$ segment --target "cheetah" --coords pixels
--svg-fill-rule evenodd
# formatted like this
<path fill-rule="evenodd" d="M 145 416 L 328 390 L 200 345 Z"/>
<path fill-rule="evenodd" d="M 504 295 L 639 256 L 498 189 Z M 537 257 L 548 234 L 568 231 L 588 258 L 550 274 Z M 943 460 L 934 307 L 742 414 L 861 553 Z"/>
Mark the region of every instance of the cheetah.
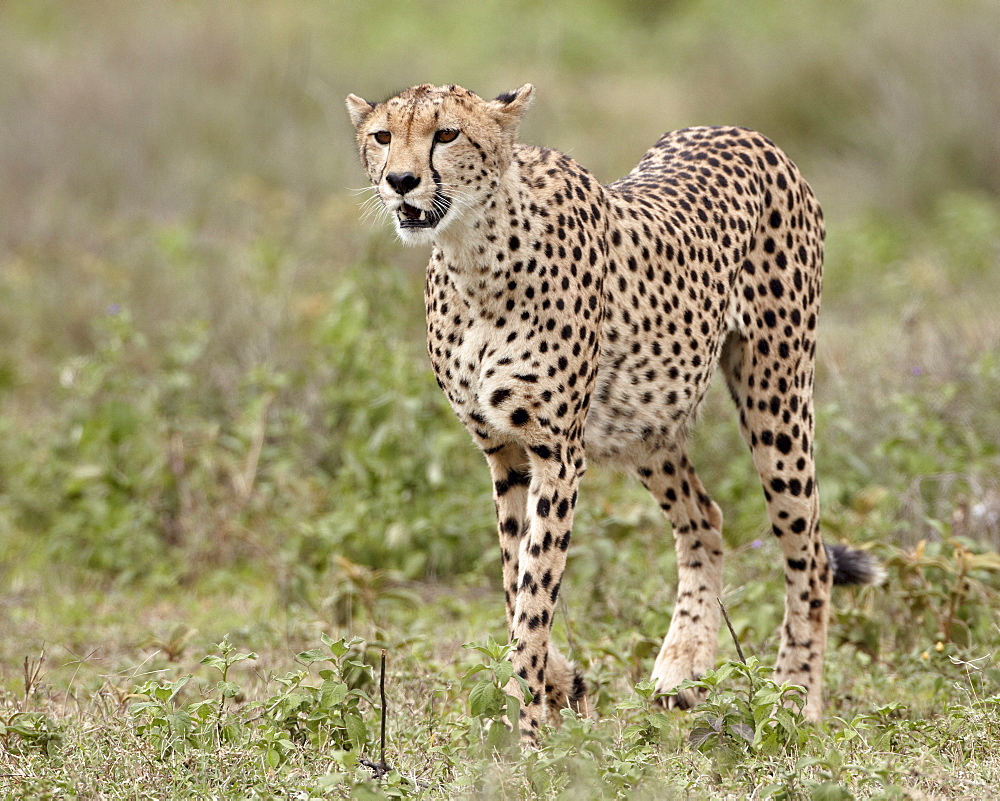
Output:
<path fill-rule="evenodd" d="M 535 91 L 530 83 L 489 101 L 461 87 L 424 84 L 376 104 L 352 94 L 346 99 L 362 163 L 382 210 L 406 245 L 432 245 L 425 285 L 427 346 L 435 379 L 489 463 L 498 523 L 506 613 L 514 670 L 528 685 L 519 725 L 523 744 L 534 746 L 547 708 L 587 709 L 585 683 L 577 668 L 550 644 L 550 632 L 569 547 L 579 484 L 589 457 L 633 472 L 655 499 L 672 525 L 678 564 L 677 599 L 669 628 L 651 673 L 662 694 L 715 666 L 722 590 L 722 513 L 705 490 L 686 454 L 686 442 L 713 372 L 721 370 L 739 414 L 740 429 L 763 485 L 768 515 L 782 552 L 787 593 L 775 677 L 807 689 L 806 717 L 817 721 L 822 707 L 821 679 L 832 583 L 879 583 L 880 567 L 867 553 L 821 542 L 814 458 L 813 383 L 824 235 L 823 215 L 812 191 L 790 159 L 762 134 L 736 127 L 697 127 L 664 134 L 626 177 L 604 186 L 575 161 L 558 151 L 515 143 L 518 127 Z M 663 698 L 670 705 L 688 708 L 702 699 L 690 689 Z M 516 677 L 507 692 L 521 695 Z"/>

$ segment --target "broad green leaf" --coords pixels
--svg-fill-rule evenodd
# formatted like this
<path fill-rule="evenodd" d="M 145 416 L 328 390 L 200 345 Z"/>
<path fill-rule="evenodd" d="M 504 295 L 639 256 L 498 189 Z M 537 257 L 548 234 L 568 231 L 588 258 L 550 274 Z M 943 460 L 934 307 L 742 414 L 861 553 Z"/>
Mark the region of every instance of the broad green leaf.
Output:
<path fill-rule="evenodd" d="M 736 737 L 741 738 L 749 744 L 753 744 L 755 732 L 750 726 L 745 723 L 740 722 L 730 724 L 728 728 L 729 732 Z"/>
<path fill-rule="evenodd" d="M 344 714 L 344 721 L 348 736 L 357 747 L 360 747 L 366 743 L 368 735 L 366 725 L 360 716 L 353 714 Z"/>
<path fill-rule="evenodd" d="M 320 703 L 325 707 L 333 707 L 342 703 L 348 695 L 349 689 L 346 683 L 336 681 L 326 681 L 322 686 L 320 696 Z"/>
<path fill-rule="evenodd" d="M 200 660 L 200 664 L 206 665 L 216 669 L 221 672 L 225 671 L 227 666 L 225 660 L 218 656 L 210 654 L 205 656 Z"/>
<path fill-rule="evenodd" d="M 497 662 L 493 667 L 493 671 L 497 684 L 502 687 L 506 685 L 513 675 L 514 671 L 513 665 L 510 661 Z"/>
<path fill-rule="evenodd" d="M 476 717 L 485 715 L 498 703 L 501 692 L 490 680 L 482 680 L 475 685 L 470 692 L 469 697 L 470 713 Z"/>
<path fill-rule="evenodd" d="M 811 797 L 812 801 L 848 801 L 855 797 L 850 792 L 840 785 L 834 782 L 823 782 L 812 789 Z"/>
<path fill-rule="evenodd" d="M 475 665 L 468 670 L 463 677 L 463 679 L 467 679 L 476 674 L 484 670 L 488 670 L 488 666 L 482 663 Z"/>
<path fill-rule="evenodd" d="M 229 656 L 228 659 L 230 665 L 247 660 L 256 660 L 260 657 L 256 652 L 246 652 Z"/>

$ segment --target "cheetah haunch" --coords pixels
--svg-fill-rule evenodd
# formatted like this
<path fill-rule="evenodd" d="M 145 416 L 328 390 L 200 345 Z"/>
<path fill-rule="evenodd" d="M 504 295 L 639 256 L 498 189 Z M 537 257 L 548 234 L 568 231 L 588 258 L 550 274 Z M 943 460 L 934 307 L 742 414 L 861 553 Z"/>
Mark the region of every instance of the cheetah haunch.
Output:
<path fill-rule="evenodd" d="M 379 104 L 348 96 L 362 164 L 404 244 L 433 244 L 425 288 L 428 348 L 435 376 L 457 414 L 486 456 L 494 482 L 509 635 L 519 641 L 512 662 L 533 696 L 521 713 L 521 738 L 533 744 L 546 707 L 585 705 L 583 678 L 550 643 L 550 630 L 569 545 L 578 485 L 589 456 L 635 472 L 672 523 L 678 561 L 678 596 L 671 624 L 652 671 L 658 691 L 667 691 L 715 666 L 722 585 L 722 513 L 703 488 L 686 454 L 686 440 L 713 372 L 721 370 L 739 413 L 740 428 L 763 484 L 769 516 L 783 553 L 787 590 L 776 676 L 807 688 L 807 717 L 818 719 L 831 583 L 877 583 L 881 569 L 865 553 L 822 544 L 813 453 L 813 387 L 816 326 L 821 284 L 823 217 L 812 191 L 787 156 L 759 133 L 737 128 L 694 128 L 665 134 L 626 177 L 604 187 L 572 159 L 553 150 L 516 144 L 516 129 L 534 94 L 530 84 L 488 101 L 458 86 L 417 86 Z M 667 702 L 685 708 L 700 699 L 684 691 Z"/>

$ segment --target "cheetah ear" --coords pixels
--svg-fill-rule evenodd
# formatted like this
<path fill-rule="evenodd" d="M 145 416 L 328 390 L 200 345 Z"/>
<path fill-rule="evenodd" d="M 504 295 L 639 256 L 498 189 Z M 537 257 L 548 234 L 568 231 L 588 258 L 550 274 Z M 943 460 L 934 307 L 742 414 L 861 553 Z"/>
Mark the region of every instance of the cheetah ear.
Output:
<path fill-rule="evenodd" d="M 516 129 L 526 111 L 533 101 L 534 89 L 533 84 L 527 83 L 515 91 L 503 93 L 488 103 L 495 119 L 506 129 Z"/>
<path fill-rule="evenodd" d="M 349 94 L 346 100 L 347 109 L 353 124 L 356 129 L 360 127 L 376 106 L 376 104 L 365 100 L 357 95 Z"/>

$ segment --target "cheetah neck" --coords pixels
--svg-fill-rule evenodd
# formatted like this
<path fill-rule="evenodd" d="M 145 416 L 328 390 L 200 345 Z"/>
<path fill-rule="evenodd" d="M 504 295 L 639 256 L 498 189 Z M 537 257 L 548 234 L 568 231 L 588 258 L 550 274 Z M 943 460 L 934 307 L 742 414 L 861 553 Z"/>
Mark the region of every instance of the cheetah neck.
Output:
<path fill-rule="evenodd" d="M 517 210 L 527 209 L 531 201 L 530 191 L 521 181 L 519 167 L 513 163 L 506 171 L 496 190 L 486 198 L 478 208 L 470 209 L 463 218 L 457 220 L 436 236 L 432 261 L 442 265 L 448 277 L 468 305 L 490 311 L 505 304 L 509 270 L 507 262 L 511 239 L 519 225 L 521 216 Z"/>

